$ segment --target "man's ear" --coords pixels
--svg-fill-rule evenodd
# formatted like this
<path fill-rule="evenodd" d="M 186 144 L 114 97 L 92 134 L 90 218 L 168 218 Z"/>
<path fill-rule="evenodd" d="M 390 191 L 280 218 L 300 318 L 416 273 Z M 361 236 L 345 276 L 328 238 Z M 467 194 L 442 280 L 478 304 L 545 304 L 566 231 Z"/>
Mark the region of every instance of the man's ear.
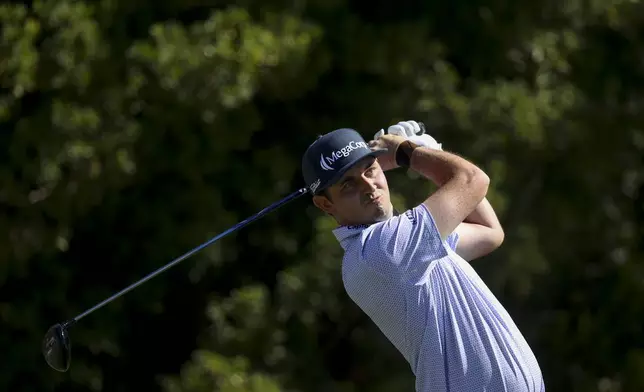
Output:
<path fill-rule="evenodd" d="M 313 196 L 313 202 L 315 206 L 326 213 L 331 215 L 332 213 L 333 207 L 333 203 L 324 195 L 317 195 Z"/>

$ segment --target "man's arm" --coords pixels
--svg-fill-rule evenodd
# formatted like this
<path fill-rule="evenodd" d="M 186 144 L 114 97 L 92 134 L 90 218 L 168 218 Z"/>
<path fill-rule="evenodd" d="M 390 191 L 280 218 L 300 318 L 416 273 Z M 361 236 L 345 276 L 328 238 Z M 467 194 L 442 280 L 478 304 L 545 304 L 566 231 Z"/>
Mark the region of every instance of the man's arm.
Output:
<path fill-rule="evenodd" d="M 470 261 L 486 255 L 498 248 L 502 243 L 504 239 L 504 231 L 496 215 L 492 206 L 487 199 L 484 197 L 475 208 L 454 230 L 458 235 L 459 238 L 455 252 L 465 260 Z M 450 175 L 439 167 L 432 170 L 425 168 L 426 176 L 440 188 L 445 185 L 450 178 Z"/>
<path fill-rule="evenodd" d="M 468 261 L 473 260 L 486 255 L 498 248 L 503 243 L 504 237 L 504 231 L 496 215 L 492 206 L 485 197 L 483 200 L 476 208 L 455 230 L 459 237 L 456 249 L 456 253 L 464 259 Z"/>
<path fill-rule="evenodd" d="M 459 237 L 455 251 L 466 260 L 471 260 L 489 253 L 500 246 L 504 237 L 504 233 L 491 205 L 485 197 L 489 183 L 489 178 L 476 166 L 455 154 L 444 153 L 440 145 L 430 136 L 425 134 L 415 139 L 412 135 L 417 134 L 418 126 L 414 121 L 398 123 L 404 132 L 389 129 L 389 133 L 383 140 L 384 132 L 376 134 L 376 139 L 382 139 L 382 143 L 373 140 L 373 146 L 385 147 L 394 152 L 399 148 L 405 139 L 410 140 L 402 146 L 407 155 L 421 154 L 420 158 L 410 159 L 411 167 L 436 184 L 443 196 L 437 196 L 432 203 L 428 198 L 424 203 L 428 208 L 432 204 L 442 204 L 444 198 L 449 203 L 449 195 L 459 189 L 469 191 L 469 195 L 458 195 L 452 200 L 461 206 L 447 206 L 446 210 L 456 211 L 456 215 L 462 215 L 463 211 L 470 209 L 472 200 L 478 198 L 470 191 L 485 188 L 482 196 L 478 203 L 456 225 L 454 230 L 446 234 L 456 233 Z M 398 166 L 393 154 L 388 154 L 382 160 L 384 171 Z M 454 219 L 449 218 L 446 227 L 453 227 Z M 445 239 L 445 233 L 441 230 L 441 236 Z M 418 148 L 419 144 L 427 148 Z M 442 189 L 447 186 L 452 189 Z"/>
<path fill-rule="evenodd" d="M 424 202 L 434 219 L 443 240 L 450 234 L 469 217 L 473 214 L 478 205 L 484 200 L 489 184 L 489 177 L 478 167 L 460 156 L 443 151 L 412 145 L 410 164 L 410 168 L 418 172 L 438 185 L 438 190 L 427 198 Z M 460 238 L 459 242 L 467 243 L 466 238 Z M 465 232 L 465 237 L 470 236 Z M 408 142 L 407 147 L 412 143 Z"/>
<path fill-rule="evenodd" d="M 423 203 L 431 214 L 441 239 L 444 240 L 471 214 L 486 195 L 489 183 L 489 177 L 478 167 L 460 156 L 440 150 L 420 146 L 401 136 L 386 134 L 368 143 L 372 149 L 386 148 L 389 152 L 377 158 L 383 170 L 389 170 L 399 166 L 399 160 L 432 181 L 439 185 L 439 189 L 426 199 Z"/>

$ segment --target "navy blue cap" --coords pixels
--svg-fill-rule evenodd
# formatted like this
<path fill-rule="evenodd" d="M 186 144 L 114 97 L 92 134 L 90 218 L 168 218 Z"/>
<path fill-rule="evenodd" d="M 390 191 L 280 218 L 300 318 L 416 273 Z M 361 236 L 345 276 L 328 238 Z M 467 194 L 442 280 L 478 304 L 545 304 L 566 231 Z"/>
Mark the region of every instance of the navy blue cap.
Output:
<path fill-rule="evenodd" d="M 306 186 L 311 194 L 318 194 L 338 181 L 355 163 L 368 156 L 377 156 L 387 151 L 383 150 L 372 151 L 363 138 L 355 129 L 341 128 L 328 133 L 320 137 L 308 147 L 302 159 L 302 172 Z"/>

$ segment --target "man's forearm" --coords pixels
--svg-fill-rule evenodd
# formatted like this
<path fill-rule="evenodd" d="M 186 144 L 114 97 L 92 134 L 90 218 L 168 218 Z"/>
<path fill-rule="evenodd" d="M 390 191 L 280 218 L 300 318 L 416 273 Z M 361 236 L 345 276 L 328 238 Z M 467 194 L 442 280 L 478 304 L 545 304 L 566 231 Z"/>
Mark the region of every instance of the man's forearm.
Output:
<path fill-rule="evenodd" d="M 495 229 L 501 229 L 501 225 L 492 206 L 488 200 L 484 198 L 475 209 L 463 222 L 477 224 L 487 227 Z"/>
<path fill-rule="evenodd" d="M 483 199 L 472 212 L 463 222 L 476 224 L 495 229 L 500 229 L 501 225 L 492 206 L 486 198 Z M 446 173 L 440 173 L 440 175 L 425 176 L 432 182 L 439 187 L 443 186 L 445 182 L 449 179 L 449 175 Z M 456 155 L 458 154 L 450 153 Z"/>
<path fill-rule="evenodd" d="M 431 149 L 412 142 L 408 145 L 416 147 L 413 154 L 410 167 L 431 181 L 439 187 L 442 187 L 456 175 L 459 173 L 468 173 L 468 175 L 475 173 L 485 174 L 478 167 L 464 158 L 451 152 Z"/>

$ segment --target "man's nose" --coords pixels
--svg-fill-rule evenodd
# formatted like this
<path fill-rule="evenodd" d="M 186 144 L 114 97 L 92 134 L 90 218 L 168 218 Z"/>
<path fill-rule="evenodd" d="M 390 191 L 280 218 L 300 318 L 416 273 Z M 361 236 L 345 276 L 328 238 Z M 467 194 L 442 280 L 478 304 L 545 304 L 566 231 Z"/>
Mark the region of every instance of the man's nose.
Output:
<path fill-rule="evenodd" d="M 364 176 L 365 175 L 361 176 L 361 185 L 363 189 L 367 192 L 371 193 L 375 191 L 377 188 L 374 180 L 366 177 Z"/>

